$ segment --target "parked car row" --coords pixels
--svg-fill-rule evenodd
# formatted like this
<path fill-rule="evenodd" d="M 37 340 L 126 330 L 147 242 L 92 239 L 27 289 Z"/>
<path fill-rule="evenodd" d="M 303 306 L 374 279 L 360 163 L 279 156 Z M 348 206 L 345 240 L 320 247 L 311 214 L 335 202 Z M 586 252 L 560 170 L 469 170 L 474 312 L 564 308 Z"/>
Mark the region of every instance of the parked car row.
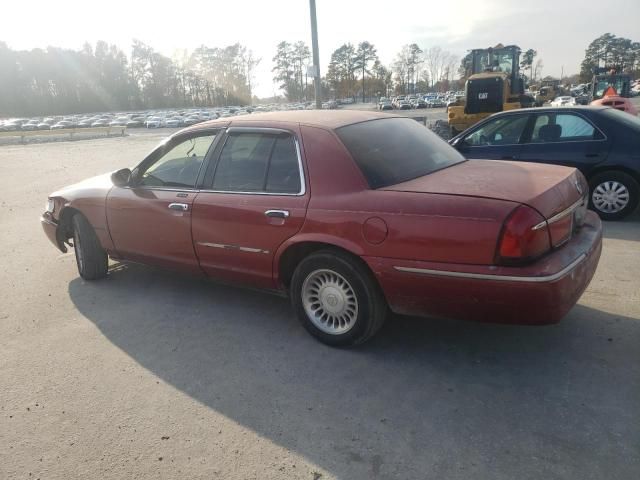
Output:
<path fill-rule="evenodd" d="M 393 97 L 381 97 L 378 102 L 378 110 L 390 110 L 395 109 L 402 110 L 428 108 L 438 108 L 447 107 L 455 102 L 460 98 L 464 97 L 464 92 L 447 92 L 443 94 L 436 93 L 400 95 Z"/>
<path fill-rule="evenodd" d="M 256 112 L 299 110 L 313 109 L 315 105 L 311 102 L 295 102 L 284 104 L 269 104 L 253 106 L 234 106 L 193 109 L 181 109 L 158 111 L 126 112 L 118 113 L 100 113 L 89 115 L 74 115 L 27 118 L 0 120 L 0 131 L 26 131 L 115 126 L 125 126 L 129 128 L 181 128 L 209 120 L 246 115 Z M 337 108 L 337 102 L 327 102 L 327 106 L 322 108 Z"/>

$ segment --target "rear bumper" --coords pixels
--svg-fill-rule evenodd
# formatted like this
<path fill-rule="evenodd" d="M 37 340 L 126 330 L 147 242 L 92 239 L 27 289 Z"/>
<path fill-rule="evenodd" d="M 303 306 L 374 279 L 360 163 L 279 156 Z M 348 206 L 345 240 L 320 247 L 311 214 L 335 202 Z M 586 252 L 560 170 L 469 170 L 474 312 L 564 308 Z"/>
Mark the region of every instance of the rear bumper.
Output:
<path fill-rule="evenodd" d="M 548 324 L 558 322 L 575 305 L 594 275 L 600 256 L 602 244 L 602 228 L 600 220 L 594 212 L 588 212 L 583 228 L 567 244 L 531 265 L 524 267 L 506 267 L 448 264 L 369 257 L 365 259 L 377 276 L 391 309 L 397 313 L 411 315 L 432 315 L 496 323 L 529 324 Z"/>

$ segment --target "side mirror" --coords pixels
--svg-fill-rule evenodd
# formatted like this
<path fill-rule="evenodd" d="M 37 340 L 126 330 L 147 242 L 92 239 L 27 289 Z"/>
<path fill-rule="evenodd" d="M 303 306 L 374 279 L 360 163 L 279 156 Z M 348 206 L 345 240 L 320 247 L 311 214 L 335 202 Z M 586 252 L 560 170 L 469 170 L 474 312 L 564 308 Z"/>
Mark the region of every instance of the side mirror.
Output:
<path fill-rule="evenodd" d="M 111 176 L 111 180 L 115 186 L 122 187 L 128 186 L 131 180 L 131 171 L 128 167 L 114 172 Z"/>
<path fill-rule="evenodd" d="M 465 139 L 469 137 L 464 137 L 460 136 L 460 137 L 455 138 L 450 144 L 457 150 L 464 153 L 464 152 L 468 152 L 470 149 L 470 144 Z"/>

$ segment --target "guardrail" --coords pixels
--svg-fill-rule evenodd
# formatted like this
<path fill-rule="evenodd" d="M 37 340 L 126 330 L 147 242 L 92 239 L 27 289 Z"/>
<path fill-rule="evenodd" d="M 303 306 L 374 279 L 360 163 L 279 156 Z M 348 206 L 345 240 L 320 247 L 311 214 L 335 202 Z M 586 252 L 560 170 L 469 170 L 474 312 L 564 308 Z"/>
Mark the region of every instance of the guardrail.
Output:
<path fill-rule="evenodd" d="M 127 126 L 107 126 L 105 127 L 73 128 L 67 129 L 40 130 L 26 131 L 16 130 L 18 131 L 0 132 L 0 138 L 5 137 L 21 137 L 21 143 L 25 144 L 25 137 L 45 136 L 62 135 L 69 134 L 72 140 L 75 134 L 94 133 L 106 133 L 106 136 L 110 136 L 113 134 L 124 136 Z"/>

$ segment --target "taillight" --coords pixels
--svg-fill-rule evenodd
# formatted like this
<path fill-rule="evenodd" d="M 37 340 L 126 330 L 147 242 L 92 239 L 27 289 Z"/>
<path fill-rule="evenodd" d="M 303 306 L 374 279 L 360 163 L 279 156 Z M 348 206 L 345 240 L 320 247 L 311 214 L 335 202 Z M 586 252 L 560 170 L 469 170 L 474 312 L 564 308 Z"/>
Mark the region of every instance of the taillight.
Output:
<path fill-rule="evenodd" d="M 532 260 L 542 255 L 550 250 L 551 246 L 547 222 L 537 211 L 522 204 L 511 213 L 505 222 L 498 245 L 496 263 L 508 264 L 521 263 Z"/>

